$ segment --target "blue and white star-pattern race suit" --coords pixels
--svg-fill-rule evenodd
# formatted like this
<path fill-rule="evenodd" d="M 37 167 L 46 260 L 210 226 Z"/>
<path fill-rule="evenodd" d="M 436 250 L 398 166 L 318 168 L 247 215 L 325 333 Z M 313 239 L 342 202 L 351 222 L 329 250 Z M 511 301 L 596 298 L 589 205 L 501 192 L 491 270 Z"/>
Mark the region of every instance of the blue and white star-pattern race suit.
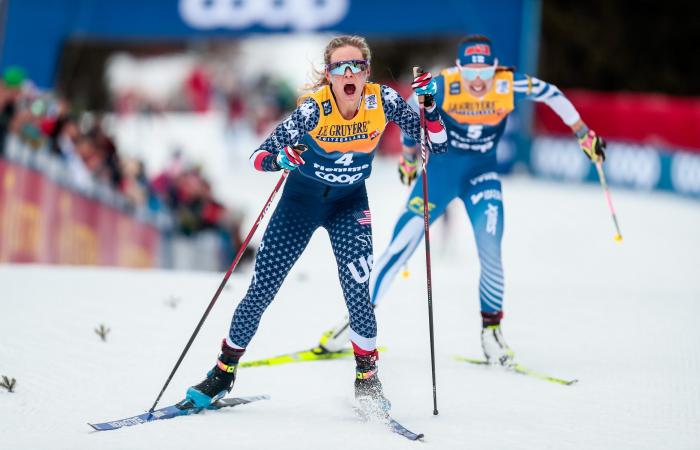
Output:
<path fill-rule="evenodd" d="M 275 159 L 279 149 L 308 141 L 309 149 L 303 156 L 306 163 L 290 173 L 279 202 L 264 233 L 255 262 L 254 274 L 246 295 L 236 309 L 232 319 L 227 344 L 234 348 L 246 348 L 256 332 L 262 315 L 275 296 L 289 271 L 305 248 L 315 230 L 321 226 L 328 232 L 338 268 L 338 273 L 350 319 L 350 340 L 363 351 L 373 351 L 376 347 L 377 326 L 369 294 L 369 278 L 373 260 L 371 219 L 364 179 L 370 173 L 364 162 L 352 176 L 362 173 L 363 177 L 349 178 L 343 166 L 352 159 L 369 158 L 369 163 L 384 126 L 384 122 L 393 121 L 408 135 L 418 140 L 420 135 L 420 116 L 390 87 L 374 85 L 367 89 L 358 114 L 363 114 L 363 108 L 369 109 L 374 121 L 379 110 L 381 126 L 378 134 L 364 129 L 367 125 L 344 125 L 340 119 L 338 125 L 324 126 L 320 121 L 331 115 L 335 102 L 331 99 L 320 102 L 309 97 L 299 105 L 289 118 L 283 121 L 251 156 L 251 161 L 258 170 L 269 171 L 281 170 Z M 326 134 L 337 140 L 343 129 L 330 130 L 333 126 L 346 127 L 372 142 L 363 154 L 348 156 L 353 152 L 328 156 L 328 150 L 317 148 L 311 138 L 317 138 L 329 129 L 333 134 Z M 335 172 L 323 172 L 323 164 L 330 164 L 321 157 L 340 162 Z M 434 153 L 446 150 L 443 131 L 442 143 L 432 142 L 431 147 Z M 437 111 L 432 111 L 431 119 L 439 122 Z M 381 102 L 376 98 L 380 92 Z"/>
<path fill-rule="evenodd" d="M 435 99 L 448 135 L 448 152 L 431 155 L 427 165 L 429 176 L 429 206 L 431 223 L 440 218 L 451 201 L 458 198 L 462 201 L 471 222 L 477 246 L 480 265 L 479 295 L 481 311 L 489 314 L 500 313 L 503 307 L 504 279 L 501 255 L 501 244 L 504 226 L 504 212 L 501 185 L 497 172 L 496 148 L 505 128 L 507 116 L 495 124 L 484 124 L 480 123 L 460 124 L 447 115 L 444 108 L 445 77 L 436 77 L 438 92 Z M 389 247 L 376 262 L 371 276 L 370 289 L 372 303 L 376 306 L 401 268 L 414 252 L 421 241 L 424 233 L 422 189 L 422 181 L 420 176 L 416 181 L 405 207 L 395 226 Z M 513 73 L 512 86 L 496 85 L 495 89 L 512 89 L 513 107 L 523 100 L 528 100 L 547 103 L 569 126 L 581 118 L 571 103 L 556 86 L 523 74 Z M 417 143 L 413 136 L 403 135 L 404 146 L 412 147 Z M 446 90 L 465 89 L 452 81 Z M 417 108 L 414 97 L 408 103 Z"/>

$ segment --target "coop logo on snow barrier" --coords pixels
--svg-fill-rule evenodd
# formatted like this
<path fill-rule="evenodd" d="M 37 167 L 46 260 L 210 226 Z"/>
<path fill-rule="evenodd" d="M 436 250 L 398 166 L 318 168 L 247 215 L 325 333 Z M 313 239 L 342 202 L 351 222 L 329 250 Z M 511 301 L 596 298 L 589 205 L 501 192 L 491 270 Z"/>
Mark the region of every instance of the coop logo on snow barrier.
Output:
<path fill-rule="evenodd" d="M 621 143 L 611 143 L 608 147 L 608 156 L 605 163 L 605 169 L 609 179 L 613 183 L 632 187 L 636 189 L 650 190 L 657 186 L 659 182 L 661 174 L 661 166 L 660 155 L 658 151 L 652 147 Z"/>
<path fill-rule="evenodd" d="M 673 156 L 671 167 L 671 181 L 674 189 L 683 194 L 700 195 L 700 156 L 683 153 L 679 153 Z"/>
<path fill-rule="evenodd" d="M 218 28 L 243 29 L 258 25 L 266 28 L 277 29 L 290 28 L 296 30 L 313 30 L 334 25 L 341 21 L 346 15 L 349 9 L 349 0 L 327 0 L 320 2 L 316 0 L 243 0 L 234 1 L 230 0 L 179 0 L 179 12 L 184 22 L 195 29 L 211 29 Z"/>
<path fill-rule="evenodd" d="M 572 181 L 583 181 L 588 173 L 589 167 L 589 160 L 582 156 L 581 150 L 573 139 L 568 140 L 553 138 L 536 138 L 533 144 L 531 158 L 531 164 L 535 172 L 541 175 Z"/>

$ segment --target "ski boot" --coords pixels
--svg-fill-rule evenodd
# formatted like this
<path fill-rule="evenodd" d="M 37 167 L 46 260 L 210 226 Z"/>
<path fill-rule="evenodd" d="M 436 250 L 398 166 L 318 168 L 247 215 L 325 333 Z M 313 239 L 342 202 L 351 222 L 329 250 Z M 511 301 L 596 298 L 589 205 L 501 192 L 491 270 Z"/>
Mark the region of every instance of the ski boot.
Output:
<path fill-rule="evenodd" d="M 203 381 L 187 390 L 186 397 L 195 407 L 202 408 L 208 407 L 226 395 L 232 389 L 235 379 L 238 363 L 245 350 L 232 348 L 228 346 L 224 340 L 222 343 L 222 351 L 218 358 L 215 366 L 208 372 L 206 377 Z"/>
<path fill-rule="evenodd" d="M 361 355 L 355 354 L 356 364 L 355 395 L 358 414 L 365 420 L 373 420 L 388 421 L 391 404 L 389 400 L 384 396 L 382 385 L 378 376 L 378 370 L 376 362 L 378 358 L 378 353 L 375 349 L 372 353 L 365 355 Z"/>
<path fill-rule="evenodd" d="M 491 364 L 499 364 L 503 366 L 509 366 L 513 363 L 514 353 L 507 344 L 503 337 L 500 325 L 500 321 L 503 315 L 502 311 L 495 313 L 488 313 L 482 312 L 483 326 L 481 334 L 481 344 L 487 362 Z"/>

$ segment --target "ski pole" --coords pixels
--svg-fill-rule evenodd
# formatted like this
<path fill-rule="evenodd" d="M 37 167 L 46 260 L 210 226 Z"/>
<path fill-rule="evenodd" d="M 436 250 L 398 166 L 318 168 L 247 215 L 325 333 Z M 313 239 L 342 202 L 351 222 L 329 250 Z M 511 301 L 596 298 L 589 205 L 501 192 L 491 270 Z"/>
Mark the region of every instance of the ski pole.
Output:
<path fill-rule="evenodd" d="M 438 415 L 436 391 L 436 379 L 435 362 L 432 294 L 431 267 L 429 230 L 430 223 L 429 218 L 428 184 L 427 163 L 428 156 L 426 148 L 426 126 L 424 100 L 424 96 L 418 96 L 420 120 L 420 141 L 422 165 L 422 183 L 423 205 L 424 229 L 424 235 L 426 262 L 427 296 L 428 302 L 430 345 L 431 358 L 432 380 L 433 399 L 434 407 L 433 414 Z M 424 73 L 420 67 L 413 67 L 413 73 L 415 78 Z"/>
<path fill-rule="evenodd" d="M 605 196 L 607 201 L 608 207 L 611 213 L 614 224 L 616 230 L 616 234 L 614 237 L 614 241 L 621 242 L 623 238 L 622 237 L 618 223 L 615 210 L 613 206 L 611 196 L 606 180 L 605 176 L 600 158 L 595 164 L 597 170 L 600 183 L 604 191 Z"/>
<path fill-rule="evenodd" d="M 247 247 L 251 239 L 268 210 L 281 186 L 284 182 L 288 175 L 288 171 L 284 170 L 263 208 L 238 251 L 232 263 L 201 318 L 185 347 L 178 359 L 153 405 L 148 412 L 152 413 L 155 409 L 158 403 L 193 342 L 214 305 Z"/>

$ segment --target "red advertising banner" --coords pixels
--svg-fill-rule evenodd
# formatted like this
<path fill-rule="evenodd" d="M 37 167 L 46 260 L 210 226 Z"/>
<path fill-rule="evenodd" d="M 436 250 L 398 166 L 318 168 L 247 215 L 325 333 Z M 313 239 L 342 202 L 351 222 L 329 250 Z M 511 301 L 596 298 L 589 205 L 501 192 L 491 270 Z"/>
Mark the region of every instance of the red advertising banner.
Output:
<path fill-rule="evenodd" d="M 140 222 L 122 212 L 60 186 L 36 171 L 0 159 L 0 262 L 18 262 L 88 265 L 106 265 L 136 267 L 152 267 L 156 265 L 161 233 L 154 226 Z"/>
<path fill-rule="evenodd" d="M 610 140 L 624 141 L 661 147 L 668 149 L 682 149 L 700 152 L 700 134 L 697 130 L 700 119 L 700 99 L 676 97 L 654 94 L 612 93 L 595 92 L 582 90 L 568 90 L 564 93 L 572 102 L 588 125 L 602 136 Z M 548 134 L 570 133 L 569 129 L 564 125 L 556 114 L 543 104 L 536 104 L 536 132 Z"/>

